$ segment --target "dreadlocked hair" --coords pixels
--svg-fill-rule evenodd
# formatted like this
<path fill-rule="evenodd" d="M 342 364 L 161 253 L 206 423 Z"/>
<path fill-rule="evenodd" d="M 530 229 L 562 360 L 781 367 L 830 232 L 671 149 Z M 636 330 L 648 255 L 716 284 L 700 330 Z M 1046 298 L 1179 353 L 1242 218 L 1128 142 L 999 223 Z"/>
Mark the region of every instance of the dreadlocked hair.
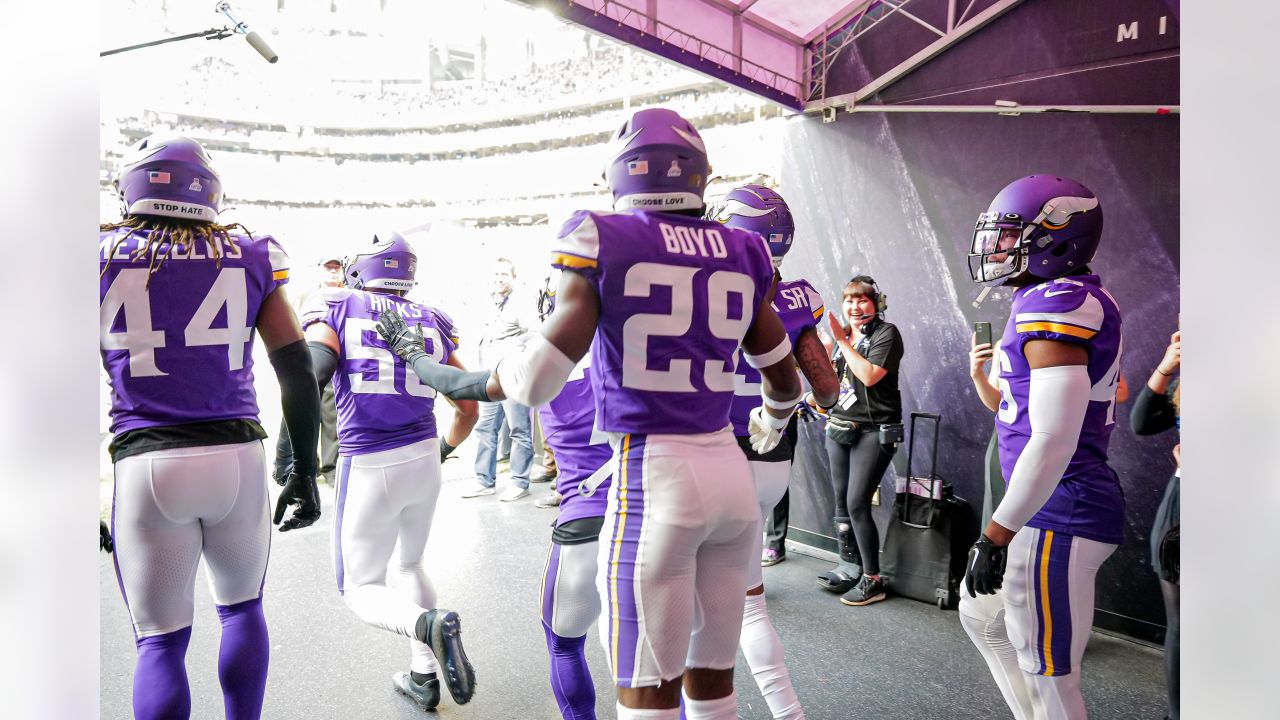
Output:
<path fill-rule="evenodd" d="M 197 242 L 203 241 L 216 266 L 220 269 L 222 256 L 222 243 L 234 244 L 230 237 L 231 231 L 238 230 L 253 239 L 252 233 L 239 222 L 225 225 L 209 222 L 149 215 L 130 215 L 118 222 L 100 224 L 100 232 L 128 229 L 126 233 L 113 244 L 99 278 L 105 275 L 118 248 L 141 230 L 146 233 L 146 242 L 131 254 L 130 261 L 135 262 L 150 254 L 148 278 L 144 287 L 149 288 L 150 279 L 171 255 L 174 248 L 189 252 Z"/>

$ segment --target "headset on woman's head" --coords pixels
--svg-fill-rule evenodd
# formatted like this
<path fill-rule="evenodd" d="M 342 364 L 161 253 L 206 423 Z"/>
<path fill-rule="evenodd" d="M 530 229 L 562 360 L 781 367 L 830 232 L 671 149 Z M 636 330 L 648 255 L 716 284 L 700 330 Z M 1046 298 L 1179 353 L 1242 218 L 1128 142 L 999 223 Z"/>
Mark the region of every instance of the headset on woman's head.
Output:
<path fill-rule="evenodd" d="M 882 292 L 873 277 L 863 274 L 852 277 L 845 285 L 857 283 L 865 285 L 871 288 L 872 294 L 872 298 L 878 314 L 882 314 L 886 311 L 888 306 L 886 294 Z"/>

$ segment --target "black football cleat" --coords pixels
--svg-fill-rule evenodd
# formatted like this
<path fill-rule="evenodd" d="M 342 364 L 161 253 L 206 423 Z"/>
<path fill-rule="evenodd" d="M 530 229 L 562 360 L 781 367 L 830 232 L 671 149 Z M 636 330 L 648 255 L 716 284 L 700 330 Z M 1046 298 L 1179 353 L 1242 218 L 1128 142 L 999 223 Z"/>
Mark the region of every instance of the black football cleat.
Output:
<path fill-rule="evenodd" d="M 434 710 L 438 705 L 440 698 L 439 683 L 435 673 L 429 674 L 423 684 L 415 683 L 408 672 L 400 671 L 393 675 L 393 683 L 397 691 L 412 700 L 424 710 Z"/>
<path fill-rule="evenodd" d="M 472 700 L 475 690 L 476 681 L 473 667 L 466 655 L 462 642 L 460 618 L 456 612 L 436 608 L 425 613 L 419 621 L 417 629 L 418 639 L 430 646 L 439 664 L 445 685 L 453 699 L 459 706 Z"/>

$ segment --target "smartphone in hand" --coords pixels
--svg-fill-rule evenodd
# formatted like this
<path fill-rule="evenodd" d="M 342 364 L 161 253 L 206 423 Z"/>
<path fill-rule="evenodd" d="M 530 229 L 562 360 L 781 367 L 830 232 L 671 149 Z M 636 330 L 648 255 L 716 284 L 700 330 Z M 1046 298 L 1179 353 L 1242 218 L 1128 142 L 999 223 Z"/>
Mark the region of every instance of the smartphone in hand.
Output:
<path fill-rule="evenodd" d="M 976 336 L 975 345 L 991 344 L 992 340 L 992 330 L 990 322 L 974 322 L 973 327 Z"/>

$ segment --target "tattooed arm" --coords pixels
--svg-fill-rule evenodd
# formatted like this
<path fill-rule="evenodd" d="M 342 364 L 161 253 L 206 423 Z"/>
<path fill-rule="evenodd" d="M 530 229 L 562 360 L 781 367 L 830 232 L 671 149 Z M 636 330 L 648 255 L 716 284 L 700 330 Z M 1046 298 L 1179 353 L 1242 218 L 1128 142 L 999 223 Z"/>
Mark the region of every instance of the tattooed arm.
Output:
<path fill-rule="evenodd" d="M 795 344 L 794 355 L 802 373 L 810 384 L 815 402 L 821 407 L 826 408 L 831 407 L 837 401 L 839 392 L 839 383 L 833 367 L 815 329 L 807 327 L 800 335 Z"/>

